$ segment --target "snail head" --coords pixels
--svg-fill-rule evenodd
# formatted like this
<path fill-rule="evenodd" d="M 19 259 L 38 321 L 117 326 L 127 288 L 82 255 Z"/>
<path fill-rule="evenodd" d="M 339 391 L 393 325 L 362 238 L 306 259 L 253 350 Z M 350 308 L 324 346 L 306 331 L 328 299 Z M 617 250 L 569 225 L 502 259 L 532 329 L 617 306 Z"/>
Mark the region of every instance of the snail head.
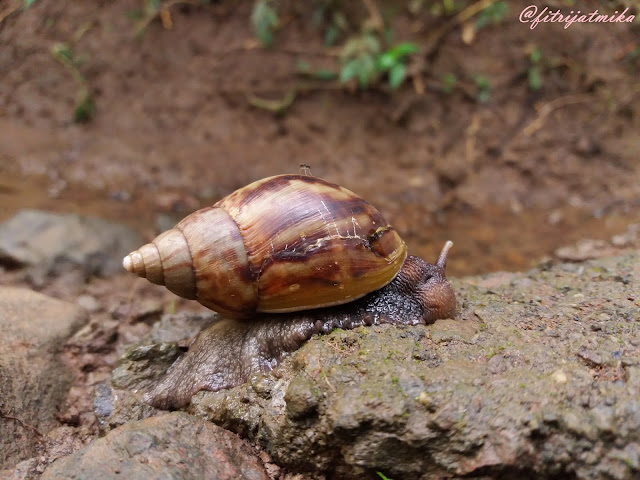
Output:
<path fill-rule="evenodd" d="M 448 318 L 453 316 L 456 310 L 456 301 L 455 294 L 445 274 L 446 260 L 448 252 L 453 245 L 452 241 L 447 241 L 444 246 L 436 263 L 432 264 L 418 257 L 409 256 L 401 272 L 403 276 L 402 282 L 403 288 L 412 291 L 412 297 L 418 301 L 423 311 L 423 318 L 428 324 L 439 318 Z"/>

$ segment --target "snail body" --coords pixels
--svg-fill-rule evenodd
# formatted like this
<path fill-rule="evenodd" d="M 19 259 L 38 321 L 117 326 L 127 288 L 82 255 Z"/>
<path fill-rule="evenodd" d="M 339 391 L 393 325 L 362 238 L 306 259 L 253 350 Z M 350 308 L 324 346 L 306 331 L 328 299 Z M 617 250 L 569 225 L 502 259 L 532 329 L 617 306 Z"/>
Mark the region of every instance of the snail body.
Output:
<path fill-rule="evenodd" d="M 237 319 L 223 318 L 202 331 L 191 344 L 187 353 L 178 359 L 162 379 L 144 394 L 145 401 L 156 408 L 165 409 L 181 408 L 189 403 L 192 396 L 201 390 L 216 391 L 236 386 L 246 382 L 248 378 L 257 373 L 267 373 L 278 365 L 285 356 L 299 348 L 314 335 L 329 333 L 337 328 L 346 329 L 382 324 L 405 325 L 429 324 L 439 318 L 447 318 L 453 314 L 455 307 L 455 297 L 452 289 L 444 277 L 444 265 L 451 242 L 447 242 L 437 262 L 433 265 L 418 257 L 409 255 L 398 275 L 386 286 L 350 303 L 325 308 L 280 314 L 262 314 L 250 322 Z"/>
<path fill-rule="evenodd" d="M 148 244 L 124 258 L 123 264 L 126 269 L 154 283 L 164 285 L 179 296 L 197 300 L 205 306 L 233 318 L 252 317 L 258 312 L 289 312 L 340 304 L 352 301 L 386 285 L 396 276 L 407 256 L 406 244 L 372 205 L 348 190 L 315 177 L 304 175 L 280 175 L 260 180 L 236 191 L 210 207 L 198 210 Z"/>
<path fill-rule="evenodd" d="M 178 359 L 162 379 L 145 394 L 145 401 L 159 408 L 178 408 L 190 402 L 191 396 L 201 389 L 214 391 L 239 385 L 252 374 L 267 372 L 316 333 L 326 333 L 335 328 L 351 329 L 363 325 L 389 324 L 402 325 L 428 324 L 453 315 L 456 307 L 455 295 L 445 275 L 446 258 L 453 242 L 447 242 L 435 264 L 407 254 L 406 244 L 376 209 L 351 191 L 309 175 L 281 175 L 260 180 L 236 191 L 210 207 L 196 211 L 146 245 L 128 255 L 123 262 L 125 269 L 158 284 L 164 285 L 178 295 L 193 299 L 225 316 L 199 334 L 185 355 Z"/>

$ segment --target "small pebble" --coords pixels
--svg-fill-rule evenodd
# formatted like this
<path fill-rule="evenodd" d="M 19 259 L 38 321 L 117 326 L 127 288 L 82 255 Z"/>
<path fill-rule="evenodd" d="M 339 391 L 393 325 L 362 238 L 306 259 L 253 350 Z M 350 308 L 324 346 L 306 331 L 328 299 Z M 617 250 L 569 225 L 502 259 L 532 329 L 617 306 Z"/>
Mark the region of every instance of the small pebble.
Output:
<path fill-rule="evenodd" d="M 78 297 L 76 301 L 77 305 L 78 305 L 86 310 L 90 313 L 94 313 L 102 309 L 101 305 L 99 303 L 96 298 L 90 295 L 84 294 Z"/>
<path fill-rule="evenodd" d="M 561 384 L 566 384 L 568 380 L 567 375 L 561 370 L 557 370 L 552 373 L 551 377 L 556 383 Z"/>

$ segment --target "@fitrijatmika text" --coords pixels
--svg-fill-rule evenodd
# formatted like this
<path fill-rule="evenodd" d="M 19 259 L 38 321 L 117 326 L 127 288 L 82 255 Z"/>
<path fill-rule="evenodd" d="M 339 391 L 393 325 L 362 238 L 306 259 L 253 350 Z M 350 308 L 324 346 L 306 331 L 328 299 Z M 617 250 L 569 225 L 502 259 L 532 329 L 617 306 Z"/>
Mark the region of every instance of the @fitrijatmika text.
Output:
<path fill-rule="evenodd" d="M 530 24 L 530 29 L 534 29 L 541 23 L 557 23 L 564 24 L 565 30 L 575 23 L 630 23 L 635 20 L 635 16 L 628 7 L 621 12 L 617 10 L 615 12 L 607 14 L 596 10 L 585 12 L 578 10 L 565 13 L 558 9 L 552 11 L 548 6 L 541 9 L 535 5 L 530 5 L 523 9 L 519 16 L 520 22 Z"/>

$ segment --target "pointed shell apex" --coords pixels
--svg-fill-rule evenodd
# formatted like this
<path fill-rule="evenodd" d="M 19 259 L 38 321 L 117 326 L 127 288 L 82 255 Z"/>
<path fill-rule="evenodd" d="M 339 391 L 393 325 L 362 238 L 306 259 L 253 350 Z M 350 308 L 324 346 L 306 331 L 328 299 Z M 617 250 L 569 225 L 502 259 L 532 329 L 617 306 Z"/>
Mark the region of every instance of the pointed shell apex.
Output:
<path fill-rule="evenodd" d="M 133 263 L 131 259 L 130 255 L 126 255 L 128 256 L 124 257 L 123 262 L 122 264 L 124 269 L 131 273 L 134 273 L 133 267 Z"/>

